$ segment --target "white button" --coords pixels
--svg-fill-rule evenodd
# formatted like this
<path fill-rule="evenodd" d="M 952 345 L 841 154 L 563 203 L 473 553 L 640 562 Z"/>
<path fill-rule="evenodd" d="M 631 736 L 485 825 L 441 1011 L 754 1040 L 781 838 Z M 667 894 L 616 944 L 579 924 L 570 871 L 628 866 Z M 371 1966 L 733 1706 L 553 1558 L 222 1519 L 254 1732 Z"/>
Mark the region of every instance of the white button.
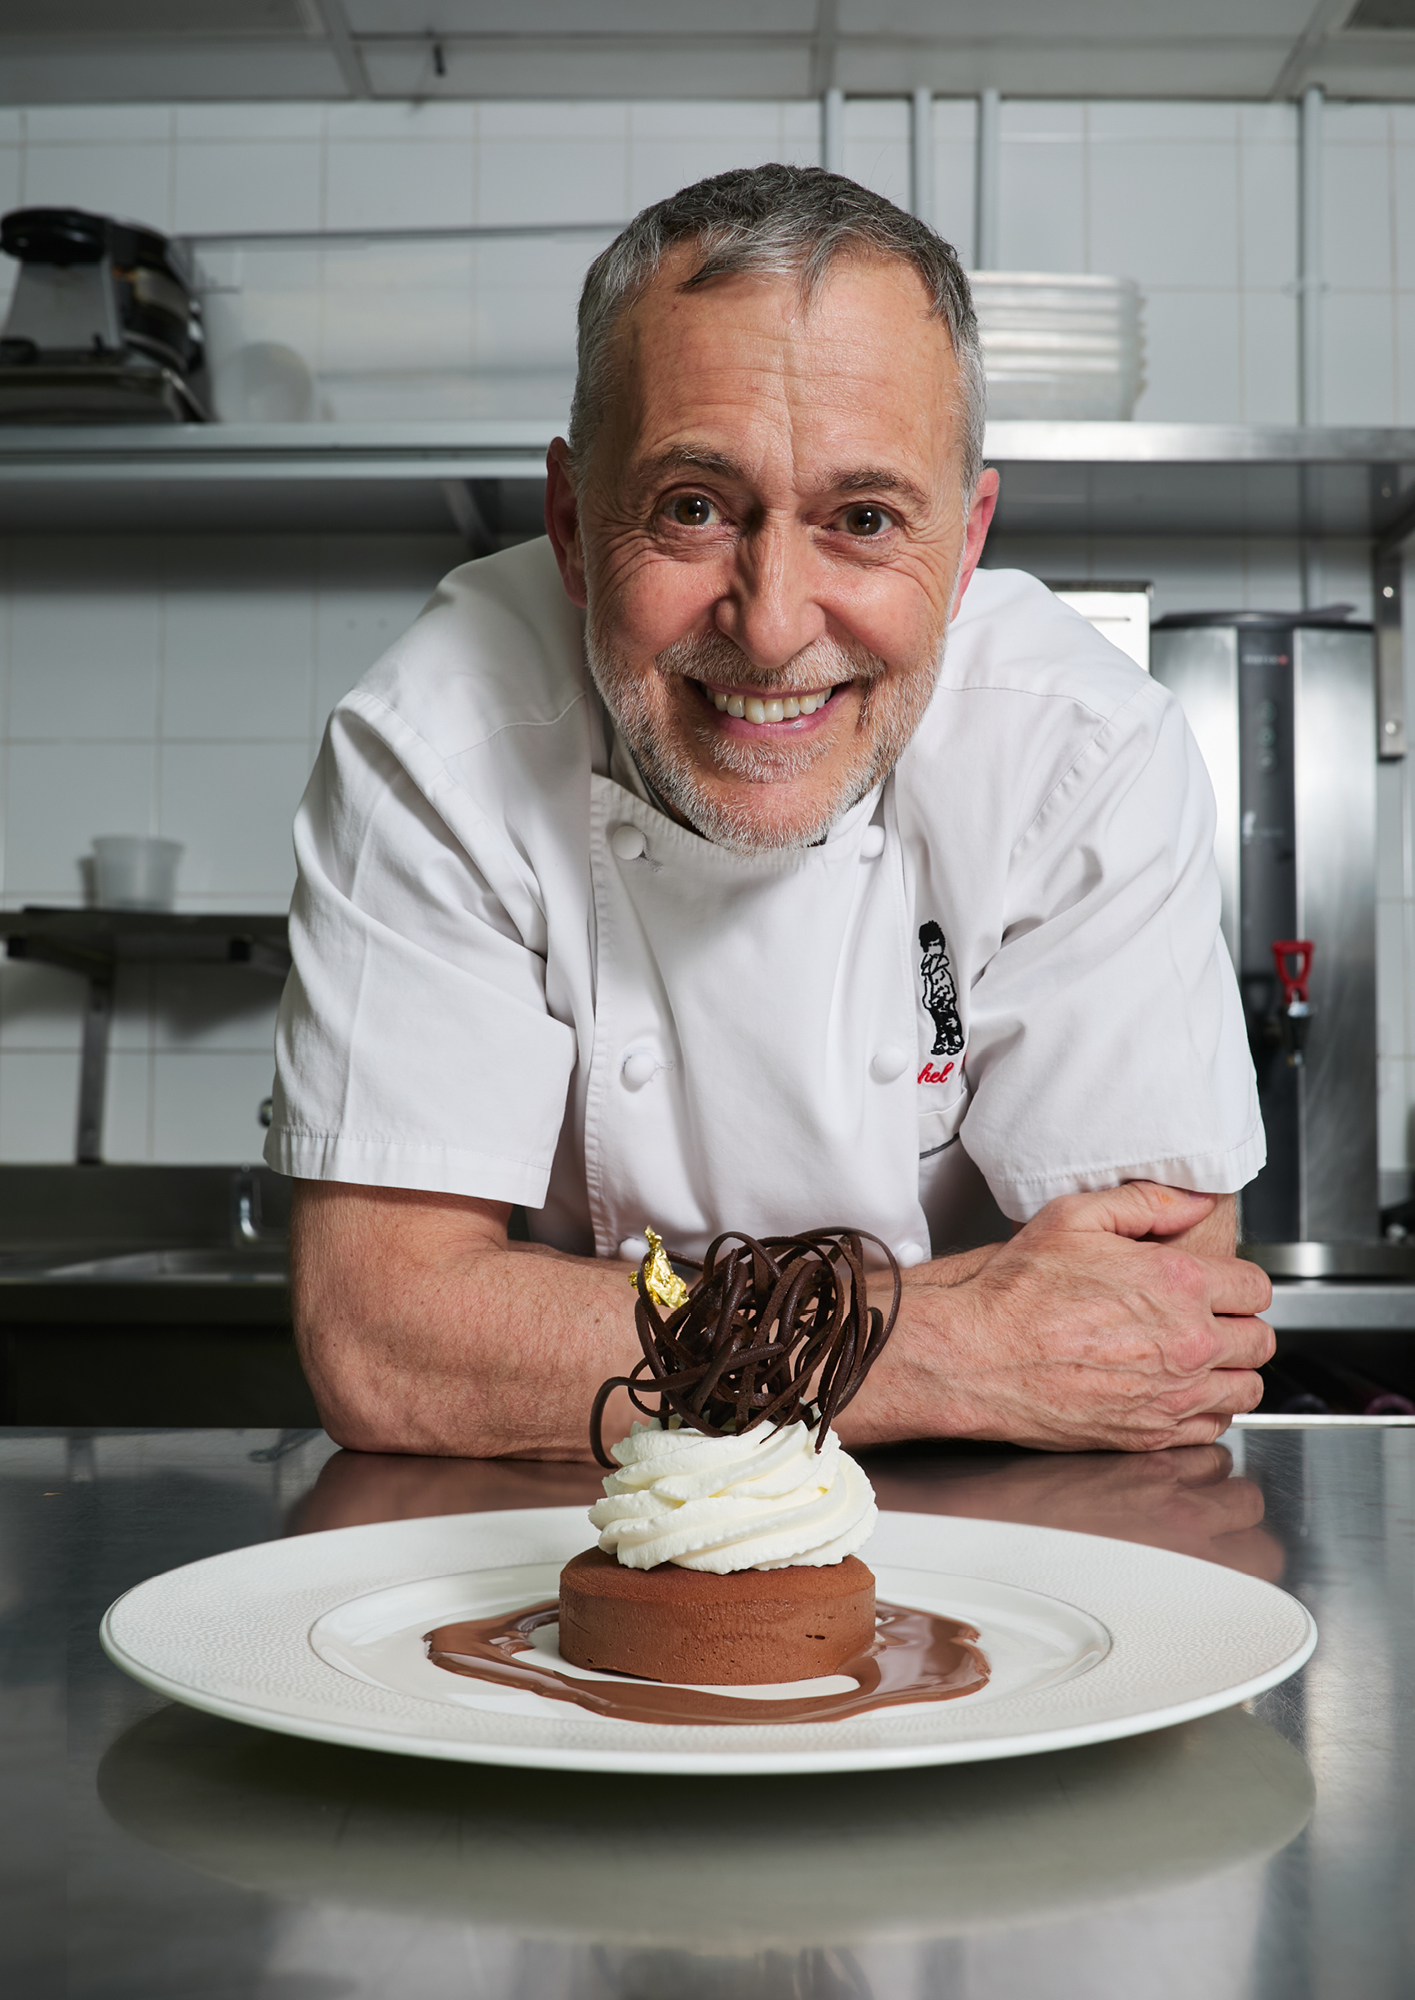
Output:
<path fill-rule="evenodd" d="M 885 828 L 872 823 L 864 829 L 860 851 L 862 859 L 871 860 L 877 859 L 883 852 L 886 842 Z"/>
<path fill-rule="evenodd" d="M 901 1267 L 912 1267 L 927 1261 L 929 1254 L 928 1250 L 918 1242 L 910 1240 L 897 1245 L 896 1258 Z"/>
<path fill-rule="evenodd" d="M 642 1088 L 652 1080 L 659 1066 L 655 1056 L 648 1051 L 632 1051 L 624 1057 L 622 1065 L 622 1079 L 628 1088 L 636 1090 Z"/>
<path fill-rule="evenodd" d="M 871 1073 L 876 1080 L 885 1083 L 893 1081 L 902 1075 L 908 1065 L 908 1055 L 899 1045 L 889 1044 L 877 1050 L 870 1063 Z"/>
<path fill-rule="evenodd" d="M 646 1238 L 642 1236 L 628 1236 L 619 1243 L 619 1252 L 621 1259 L 639 1265 L 649 1252 L 649 1246 Z"/>
<path fill-rule="evenodd" d="M 624 861 L 633 861 L 643 856 L 646 848 L 646 840 L 642 830 L 630 824 L 620 824 L 613 829 L 610 838 L 610 845 L 616 857 Z"/>

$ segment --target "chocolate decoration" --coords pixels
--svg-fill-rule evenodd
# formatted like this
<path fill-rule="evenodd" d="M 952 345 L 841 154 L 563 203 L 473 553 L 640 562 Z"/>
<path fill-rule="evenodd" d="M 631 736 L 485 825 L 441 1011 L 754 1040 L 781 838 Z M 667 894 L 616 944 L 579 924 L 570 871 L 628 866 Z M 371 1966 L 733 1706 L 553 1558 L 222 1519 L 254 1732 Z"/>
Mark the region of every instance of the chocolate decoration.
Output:
<path fill-rule="evenodd" d="M 892 1604 L 879 1603 L 874 1643 L 838 1670 L 857 1684 L 850 1691 L 772 1699 L 719 1695 L 689 1686 L 649 1682 L 625 1676 L 593 1681 L 565 1674 L 532 1651 L 531 1633 L 558 1619 L 558 1606 L 551 1602 L 526 1611 L 442 1627 L 426 1635 L 429 1659 L 441 1669 L 574 1704 L 607 1719 L 677 1725 L 749 1725 L 834 1721 L 890 1706 L 952 1699 L 974 1693 L 987 1684 L 991 1671 L 975 1628 L 960 1621 Z"/>
<path fill-rule="evenodd" d="M 602 1444 L 602 1417 L 610 1393 L 624 1386 L 635 1409 L 668 1428 L 670 1417 L 707 1436 L 736 1435 L 764 1422 L 778 1428 L 802 1419 L 818 1427 L 817 1451 L 829 1427 L 858 1391 L 893 1330 L 901 1297 L 900 1266 L 886 1243 L 864 1232 L 833 1228 L 758 1240 L 734 1231 L 715 1238 L 684 1304 L 664 1314 L 649 1288 L 650 1256 L 641 1262 L 634 1324 L 645 1356 L 626 1377 L 610 1378 L 598 1391 L 591 1414 L 590 1435 L 595 1458 L 611 1470 L 619 1469 Z M 866 1302 L 862 1242 L 874 1242 L 884 1253 L 894 1282 L 888 1315 Z"/>

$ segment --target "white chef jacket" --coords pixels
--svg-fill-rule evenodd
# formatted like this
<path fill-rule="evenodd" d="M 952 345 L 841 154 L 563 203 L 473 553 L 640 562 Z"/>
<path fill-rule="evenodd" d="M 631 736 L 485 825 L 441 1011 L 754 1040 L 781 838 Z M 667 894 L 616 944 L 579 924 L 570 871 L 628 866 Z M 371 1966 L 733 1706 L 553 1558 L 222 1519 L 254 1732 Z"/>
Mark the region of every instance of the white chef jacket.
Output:
<path fill-rule="evenodd" d="M 583 658 L 581 615 L 566 600 L 548 542 L 536 541 L 454 570 L 414 626 L 336 709 L 295 825 L 298 871 L 267 1161 L 288 1175 L 463 1194 L 527 1207 L 532 1237 L 579 1254 L 635 1255 L 647 1222 L 687 1258 L 728 1228 L 766 1234 L 842 1224 L 874 1231 L 910 1263 L 978 1234 L 978 1204 L 1022 1221 L 1053 1197 L 1141 1177 L 1214 1192 L 1239 1190 L 1263 1164 L 1263 1138 L 1239 997 L 1220 931 L 1212 789 L 1175 700 L 1027 574 L 979 570 L 950 629 L 937 694 L 893 774 L 815 847 L 744 858 L 701 838 L 657 809 L 608 722 Z"/>

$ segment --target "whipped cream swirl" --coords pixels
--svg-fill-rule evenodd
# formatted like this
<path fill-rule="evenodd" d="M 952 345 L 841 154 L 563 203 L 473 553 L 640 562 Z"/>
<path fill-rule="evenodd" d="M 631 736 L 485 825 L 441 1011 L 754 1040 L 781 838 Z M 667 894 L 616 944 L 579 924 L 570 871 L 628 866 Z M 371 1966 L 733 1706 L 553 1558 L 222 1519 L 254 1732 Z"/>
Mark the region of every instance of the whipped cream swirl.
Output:
<path fill-rule="evenodd" d="M 664 1563 L 721 1574 L 748 1569 L 834 1565 L 856 1552 L 873 1532 L 877 1517 L 873 1488 L 830 1430 L 816 1453 L 816 1431 L 800 1421 L 776 1429 L 763 1423 L 740 1435 L 711 1437 L 686 1427 L 665 1429 L 654 1421 L 634 1424 L 629 1436 L 610 1449 L 620 1468 L 603 1480 L 606 1497 L 589 1510 L 602 1549 L 627 1566 L 646 1570 Z"/>

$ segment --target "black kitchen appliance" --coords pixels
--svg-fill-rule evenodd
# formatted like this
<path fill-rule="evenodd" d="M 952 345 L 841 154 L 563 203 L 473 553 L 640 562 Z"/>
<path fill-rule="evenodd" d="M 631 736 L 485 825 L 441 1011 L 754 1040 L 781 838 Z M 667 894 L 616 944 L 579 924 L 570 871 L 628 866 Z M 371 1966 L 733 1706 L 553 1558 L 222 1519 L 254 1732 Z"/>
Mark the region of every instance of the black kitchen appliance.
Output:
<path fill-rule="evenodd" d="M 0 423 L 200 422 L 210 416 L 199 305 L 190 263 L 183 249 L 153 229 L 76 209 L 26 207 L 0 218 L 0 248 L 21 266 L 0 342 Z"/>

